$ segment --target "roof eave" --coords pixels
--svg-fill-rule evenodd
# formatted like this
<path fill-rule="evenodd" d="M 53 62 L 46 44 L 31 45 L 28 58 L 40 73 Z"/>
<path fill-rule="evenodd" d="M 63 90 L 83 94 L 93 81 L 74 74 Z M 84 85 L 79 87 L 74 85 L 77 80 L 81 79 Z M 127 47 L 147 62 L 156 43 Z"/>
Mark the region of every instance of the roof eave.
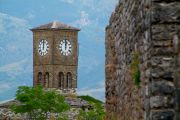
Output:
<path fill-rule="evenodd" d="M 58 28 L 51 29 L 53 28 L 49 29 L 45 28 L 47 29 L 35 29 L 33 28 L 28 30 L 35 31 L 48 30 L 65 30 L 76 31 L 80 31 L 81 29 L 76 28 L 78 29 L 56 29 Z"/>

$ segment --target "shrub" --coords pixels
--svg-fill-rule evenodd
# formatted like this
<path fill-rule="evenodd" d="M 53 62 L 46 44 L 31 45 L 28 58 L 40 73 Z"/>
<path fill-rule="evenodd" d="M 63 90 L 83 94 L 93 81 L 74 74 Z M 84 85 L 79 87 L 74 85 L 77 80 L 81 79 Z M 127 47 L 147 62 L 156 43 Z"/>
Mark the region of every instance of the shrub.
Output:
<path fill-rule="evenodd" d="M 103 120 L 105 117 L 105 113 L 103 105 L 102 107 L 103 102 L 94 98 L 90 96 L 79 96 L 79 98 L 80 98 L 87 101 L 92 107 L 93 109 L 86 111 L 85 111 L 81 109 L 78 117 L 78 120 Z"/>
<path fill-rule="evenodd" d="M 16 98 L 20 103 L 20 105 L 13 105 L 11 106 L 11 110 L 16 113 L 22 113 L 20 114 L 26 113 L 29 117 L 29 119 L 41 120 L 45 120 L 48 118 L 48 114 L 51 113 L 60 113 L 70 109 L 69 105 L 66 102 L 65 104 L 65 100 L 64 96 L 58 94 L 57 92 L 53 91 L 44 91 L 42 86 L 33 87 L 21 86 L 20 86 L 17 91 L 16 94 Z"/>

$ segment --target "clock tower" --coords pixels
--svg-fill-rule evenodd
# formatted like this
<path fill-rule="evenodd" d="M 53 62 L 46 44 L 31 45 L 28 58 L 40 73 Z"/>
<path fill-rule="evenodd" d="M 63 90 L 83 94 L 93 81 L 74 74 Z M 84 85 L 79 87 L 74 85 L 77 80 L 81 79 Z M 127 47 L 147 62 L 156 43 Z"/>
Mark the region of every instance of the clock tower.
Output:
<path fill-rule="evenodd" d="M 33 84 L 34 86 L 38 85 L 42 85 L 45 88 L 54 88 L 64 90 L 69 90 L 77 88 L 77 79 L 78 57 L 78 33 L 80 29 L 58 22 L 53 22 L 33 28 L 31 30 L 33 33 Z"/>

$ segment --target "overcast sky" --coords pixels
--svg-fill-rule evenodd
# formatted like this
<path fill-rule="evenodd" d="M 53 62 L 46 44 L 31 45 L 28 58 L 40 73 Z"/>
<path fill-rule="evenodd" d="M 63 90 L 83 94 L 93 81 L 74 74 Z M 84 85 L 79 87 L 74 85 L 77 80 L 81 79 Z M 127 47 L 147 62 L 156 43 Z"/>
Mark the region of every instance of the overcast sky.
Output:
<path fill-rule="evenodd" d="M 2 101 L 14 98 L 15 92 L 18 86 L 25 85 L 32 86 L 32 33 L 28 30 L 31 28 L 54 21 L 58 21 L 67 24 L 80 28 L 79 36 L 80 50 L 79 57 L 78 80 L 78 94 L 87 94 L 92 95 L 100 99 L 104 100 L 104 84 L 105 76 L 104 72 L 105 56 L 105 28 L 108 23 L 111 12 L 113 11 L 118 0 L 0 0 L 0 101 Z"/>

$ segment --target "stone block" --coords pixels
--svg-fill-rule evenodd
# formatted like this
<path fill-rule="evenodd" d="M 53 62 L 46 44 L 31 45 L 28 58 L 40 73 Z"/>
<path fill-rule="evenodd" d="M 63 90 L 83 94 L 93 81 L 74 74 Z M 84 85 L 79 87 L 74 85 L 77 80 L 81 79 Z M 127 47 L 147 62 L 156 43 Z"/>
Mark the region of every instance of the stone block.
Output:
<path fill-rule="evenodd" d="M 159 67 L 166 68 L 170 67 L 174 65 L 174 58 L 170 56 L 171 57 L 154 56 L 151 58 L 151 65 L 154 67 Z"/>
<path fill-rule="evenodd" d="M 176 34 L 177 30 L 180 30 L 180 25 L 176 24 L 154 24 L 151 26 L 152 30 L 152 40 L 155 41 L 162 41 L 169 40 L 173 40 L 174 35 Z"/>
<path fill-rule="evenodd" d="M 148 98 L 146 98 L 144 102 L 144 108 L 146 112 L 147 113 L 148 113 L 150 109 L 150 99 Z"/>
<path fill-rule="evenodd" d="M 152 55 L 155 56 L 164 56 L 162 55 L 166 56 L 170 56 L 174 55 L 174 51 L 173 47 L 154 47 L 152 51 Z"/>
<path fill-rule="evenodd" d="M 174 115 L 175 115 L 173 110 L 152 110 L 150 114 L 150 120 L 174 120 Z"/>
<path fill-rule="evenodd" d="M 176 110 L 179 114 L 180 112 L 180 89 L 179 87 L 176 91 Z"/>
<path fill-rule="evenodd" d="M 172 2 L 176 2 L 177 1 L 178 2 L 180 0 L 151 0 L 154 2 L 168 2 L 166 3 Z"/>
<path fill-rule="evenodd" d="M 172 108 L 174 104 L 174 98 L 170 96 L 154 96 L 150 97 L 150 107 L 153 108 Z"/>
<path fill-rule="evenodd" d="M 164 80 L 162 81 L 152 81 L 151 88 L 151 94 L 154 95 L 160 94 L 163 95 L 169 94 L 172 95 L 174 93 L 175 89 L 175 87 L 173 83 L 171 82 L 169 82 Z"/>
<path fill-rule="evenodd" d="M 173 75 L 173 71 L 172 67 L 171 70 L 168 66 L 168 68 L 164 68 L 158 67 L 156 68 L 152 68 L 151 71 L 151 76 L 153 79 L 158 81 L 159 80 L 163 79 L 169 81 L 173 81 L 174 77 Z"/>
<path fill-rule="evenodd" d="M 175 22 L 173 23 L 180 23 L 180 2 L 173 2 L 169 3 L 154 3 L 152 7 L 152 22 L 155 23 L 167 23 L 167 22 L 171 23 Z"/>

